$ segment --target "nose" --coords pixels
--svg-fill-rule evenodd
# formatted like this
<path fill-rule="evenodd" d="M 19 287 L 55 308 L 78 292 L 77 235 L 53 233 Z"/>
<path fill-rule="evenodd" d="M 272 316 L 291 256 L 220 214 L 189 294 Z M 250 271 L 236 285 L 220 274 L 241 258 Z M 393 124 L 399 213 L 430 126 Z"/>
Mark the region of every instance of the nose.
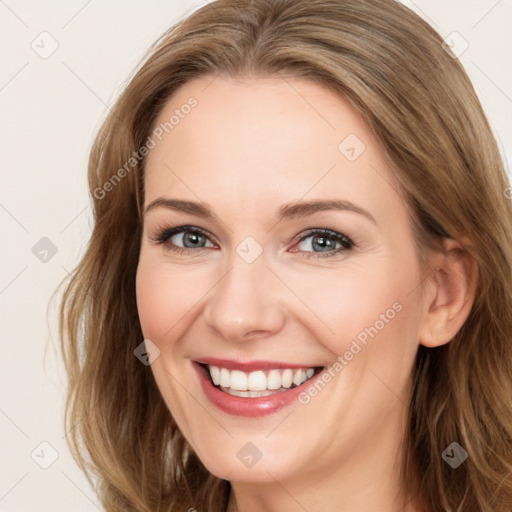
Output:
<path fill-rule="evenodd" d="M 261 337 L 265 338 L 277 333 L 283 328 L 286 318 L 284 305 L 279 300 L 279 285 L 283 286 L 272 272 L 267 268 L 265 259 L 261 256 L 254 262 L 248 263 L 235 254 L 230 268 L 208 295 L 210 297 L 203 311 L 204 318 L 208 326 L 214 333 L 227 341 L 235 342 L 246 341 Z"/>

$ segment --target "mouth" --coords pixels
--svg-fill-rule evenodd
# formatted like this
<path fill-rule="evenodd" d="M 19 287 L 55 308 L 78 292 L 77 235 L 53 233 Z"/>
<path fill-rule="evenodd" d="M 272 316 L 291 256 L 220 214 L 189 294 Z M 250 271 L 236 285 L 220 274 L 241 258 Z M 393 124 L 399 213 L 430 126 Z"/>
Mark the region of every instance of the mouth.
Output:
<path fill-rule="evenodd" d="M 223 366 L 197 362 L 208 378 L 212 386 L 222 392 L 232 396 L 252 399 L 271 396 L 287 392 L 303 385 L 325 368 L 320 366 L 295 368 L 291 367 L 258 369 L 251 371 L 244 371 L 240 369 L 230 369 Z"/>
<path fill-rule="evenodd" d="M 321 378 L 326 367 L 322 366 L 310 366 L 302 363 L 296 364 L 284 362 L 256 360 L 247 362 L 209 357 L 191 361 L 206 399 L 219 410 L 229 415 L 256 418 L 271 414 L 298 401 L 301 394 L 307 387 L 315 385 L 316 381 Z"/>

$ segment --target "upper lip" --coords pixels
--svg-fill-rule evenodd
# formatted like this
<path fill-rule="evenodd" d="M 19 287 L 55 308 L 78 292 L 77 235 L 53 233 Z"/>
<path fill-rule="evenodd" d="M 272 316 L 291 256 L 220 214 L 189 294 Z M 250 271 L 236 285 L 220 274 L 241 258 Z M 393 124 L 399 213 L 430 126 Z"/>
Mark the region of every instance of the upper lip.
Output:
<path fill-rule="evenodd" d="M 242 361 L 232 360 L 210 357 L 203 357 L 194 361 L 200 364 L 205 364 L 231 370 L 238 370 L 248 372 L 260 370 L 283 369 L 316 368 L 320 365 L 302 364 L 264 360 Z"/>

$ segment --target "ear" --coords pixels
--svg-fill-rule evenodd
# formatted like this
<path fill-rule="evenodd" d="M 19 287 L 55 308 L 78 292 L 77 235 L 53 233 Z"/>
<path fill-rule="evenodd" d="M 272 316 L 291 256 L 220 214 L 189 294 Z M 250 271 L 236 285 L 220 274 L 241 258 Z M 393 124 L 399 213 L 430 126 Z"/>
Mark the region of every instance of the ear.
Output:
<path fill-rule="evenodd" d="M 443 243 L 445 252 L 436 254 L 433 264 L 434 271 L 428 276 L 424 295 L 425 301 L 425 311 L 419 332 L 419 341 L 421 345 L 432 348 L 446 344 L 456 335 L 469 315 L 475 298 L 478 279 L 478 265 L 476 261 L 463 246 L 454 239 L 446 238 Z"/>

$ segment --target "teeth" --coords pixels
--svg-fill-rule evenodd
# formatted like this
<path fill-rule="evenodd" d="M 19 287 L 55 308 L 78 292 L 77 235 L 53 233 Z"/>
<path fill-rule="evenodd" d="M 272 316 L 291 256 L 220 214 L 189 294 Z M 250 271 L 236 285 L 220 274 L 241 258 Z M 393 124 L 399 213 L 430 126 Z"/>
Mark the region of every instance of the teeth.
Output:
<path fill-rule="evenodd" d="M 293 375 L 292 383 L 296 385 L 296 386 L 300 385 L 303 381 L 303 373 L 305 378 L 305 375 L 306 377 L 305 371 L 301 370 L 297 370 Z M 304 380 L 305 381 L 307 379 L 304 379 Z"/>
<path fill-rule="evenodd" d="M 290 388 L 292 384 L 293 377 L 293 373 L 291 369 L 287 369 L 285 370 L 284 370 L 281 377 L 282 385 L 282 386 L 286 388 Z"/>
<path fill-rule="evenodd" d="M 214 366 L 208 365 L 209 372 L 214 385 L 219 386 L 228 393 L 236 396 L 251 397 L 267 396 L 279 391 L 285 391 L 292 387 L 299 386 L 314 375 L 315 371 L 313 368 L 291 369 L 273 369 L 269 371 L 264 371 L 260 370 L 247 373 L 237 370 L 230 370 Z"/>
<path fill-rule="evenodd" d="M 211 377 L 213 382 L 216 386 L 220 384 L 220 371 L 218 367 L 212 366 L 210 367 L 209 368 Z"/>
<path fill-rule="evenodd" d="M 264 391 L 267 387 L 267 379 L 263 371 L 255 371 L 250 373 L 248 379 L 247 388 L 252 391 Z"/>
<path fill-rule="evenodd" d="M 276 393 L 269 390 L 259 391 L 241 391 L 233 390 L 229 388 L 225 391 L 229 394 L 235 396 L 246 397 L 257 398 L 263 396 L 268 396 Z"/>
<path fill-rule="evenodd" d="M 247 391 L 247 380 L 248 382 L 247 374 L 241 371 L 237 370 L 232 370 L 230 378 L 230 385 L 231 389 L 241 391 Z"/>
<path fill-rule="evenodd" d="M 220 379 L 219 383 L 221 387 L 230 387 L 230 371 L 226 369 L 222 368 L 220 371 Z"/>
<path fill-rule="evenodd" d="M 274 370 L 270 370 L 268 375 L 267 378 L 267 382 L 266 387 L 271 390 L 276 390 L 280 388 L 281 388 L 281 375 L 279 370 L 275 369 Z"/>

